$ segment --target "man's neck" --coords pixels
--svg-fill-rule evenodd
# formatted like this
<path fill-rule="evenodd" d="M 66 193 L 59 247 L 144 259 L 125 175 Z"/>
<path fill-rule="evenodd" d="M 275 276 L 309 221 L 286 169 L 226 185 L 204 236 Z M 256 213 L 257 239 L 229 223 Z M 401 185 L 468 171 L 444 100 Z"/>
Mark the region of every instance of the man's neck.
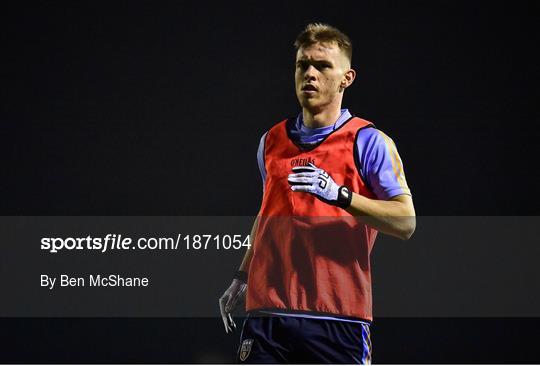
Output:
<path fill-rule="evenodd" d="M 313 112 L 303 108 L 303 123 L 306 127 L 311 128 L 317 128 L 326 127 L 332 125 L 337 121 L 341 114 L 341 110 L 339 106 L 337 108 L 327 109 L 321 111 Z"/>

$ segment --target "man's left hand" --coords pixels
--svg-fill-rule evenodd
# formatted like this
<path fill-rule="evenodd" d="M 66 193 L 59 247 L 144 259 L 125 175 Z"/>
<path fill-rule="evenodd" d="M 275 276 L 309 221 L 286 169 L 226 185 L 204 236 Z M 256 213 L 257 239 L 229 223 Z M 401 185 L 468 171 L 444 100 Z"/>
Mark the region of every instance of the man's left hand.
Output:
<path fill-rule="evenodd" d="M 311 193 L 324 202 L 336 206 L 343 208 L 346 208 L 350 206 L 352 198 L 352 192 L 345 186 L 339 186 L 325 170 L 321 169 L 310 163 L 309 165 L 305 166 L 292 167 L 293 173 L 288 176 L 288 181 L 291 186 L 291 189 L 296 192 L 304 192 Z"/>

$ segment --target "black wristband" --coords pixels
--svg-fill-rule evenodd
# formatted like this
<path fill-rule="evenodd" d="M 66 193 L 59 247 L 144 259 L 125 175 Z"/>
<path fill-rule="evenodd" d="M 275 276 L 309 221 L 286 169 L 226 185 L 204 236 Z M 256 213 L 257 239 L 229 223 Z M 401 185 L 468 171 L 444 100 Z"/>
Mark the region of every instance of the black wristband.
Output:
<path fill-rule="evenodd" d="M 247 283 L 248 276 L 247 272 L 239 270 L 234 274 L 233 279 L 236 279 L 241 281 L 245 283 Z"/>
<path fill-rule="evenodd" d="M 344 209 L 349 208 L 352 202 L 352 193 L 349 188 L 345 186 L 341 186 L 338 191 L 337 206 Z"/>

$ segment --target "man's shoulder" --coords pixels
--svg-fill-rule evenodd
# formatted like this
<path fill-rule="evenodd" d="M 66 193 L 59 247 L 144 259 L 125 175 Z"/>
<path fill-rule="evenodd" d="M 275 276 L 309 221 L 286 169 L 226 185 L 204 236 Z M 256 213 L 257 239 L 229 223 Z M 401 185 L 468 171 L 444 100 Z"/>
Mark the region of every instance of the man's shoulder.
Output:
<path fill-rule="evenodd" d="M 286 128 L 286 124 L 294 118 L 290 117 L 286 118 L 274 123 L 271 127 L 262 134 L 260 140 L 260 144 L 263 145 L 268 136 L 268 135 L 272 135 L 276 133 L 279 129 L 283 128 L 285 129 Z"/>
<path fill-rule="evenodd" d="M 351 119 L 356 121 L 361 127 L 358 132 L 358 137 L 361 138 L 376 141 L 392 140 L 389 135 L 375 125 L 375 123 L 370 120 L 362 118 L 363 117 L 353 116 Z"/>
<path fill-rule="evenodd" d="M 269 131 L 273 129 L 279 128 L 284 125 L 293 121 L 294 119 L 294 117 L 289 117 L 282 119 L 277 122 L 275 122 L 269 130 Z"/>
<path fill-rule="evenodd" d="M 357 135 L 356 142 L 356 152 L 361 161 L 370 161 L 369 157 L 381 158 L 388 155 L 387 154 L 396 150 L 396 146 L 393 139 L 380 129 L 374 127 L 370 128 L 361 129 Z"/>
<path fill-rule="evenodd" d="M 290 123 L 292 123 L 294 119 L 294 117 L 289 117 L 275 122 L 262 136 L 273 135 L 279 131 L 285 131 L 292 126 L 290 126 Z"/>
<path fill-rule="evenodd" d="M 378 129 L 378 128 L 371 124 L 359 129 L 358 134 L 358 138 L 371 139 L 375 138 L 379 138 L 381 133 L 383 132 Z"/>

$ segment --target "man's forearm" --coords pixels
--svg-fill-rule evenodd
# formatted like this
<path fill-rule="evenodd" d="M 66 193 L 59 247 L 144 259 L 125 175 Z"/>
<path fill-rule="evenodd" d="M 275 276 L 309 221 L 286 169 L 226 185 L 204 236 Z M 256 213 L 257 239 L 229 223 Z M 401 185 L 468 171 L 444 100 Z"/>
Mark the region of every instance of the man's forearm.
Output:
<path fill-rule="evenodd" d="M 383 200 L 370 199 L 359 194 L 353 193 L 352 201 L 350 206 L 345 210 L 352 215 L 359 218 L 362 222 L 374 228 L 383 233 L 405 240 L 409 239 L 415 230 L 416 224 L 415 212 L 411 197 L 407 195 L 401 195 L 387 201 Z"/>
<path fill-rule="evenodd" d="M 243 271 L 247 273 L 249 270 L 249 268 L 253 255 L 255 236 L 258 224 L 258 217 L 256 217 L 250 233 L 250 242 L 251 246 L 247 249 L 242 261 L 242 262 L 239 268 L 239 271 Z"/>

